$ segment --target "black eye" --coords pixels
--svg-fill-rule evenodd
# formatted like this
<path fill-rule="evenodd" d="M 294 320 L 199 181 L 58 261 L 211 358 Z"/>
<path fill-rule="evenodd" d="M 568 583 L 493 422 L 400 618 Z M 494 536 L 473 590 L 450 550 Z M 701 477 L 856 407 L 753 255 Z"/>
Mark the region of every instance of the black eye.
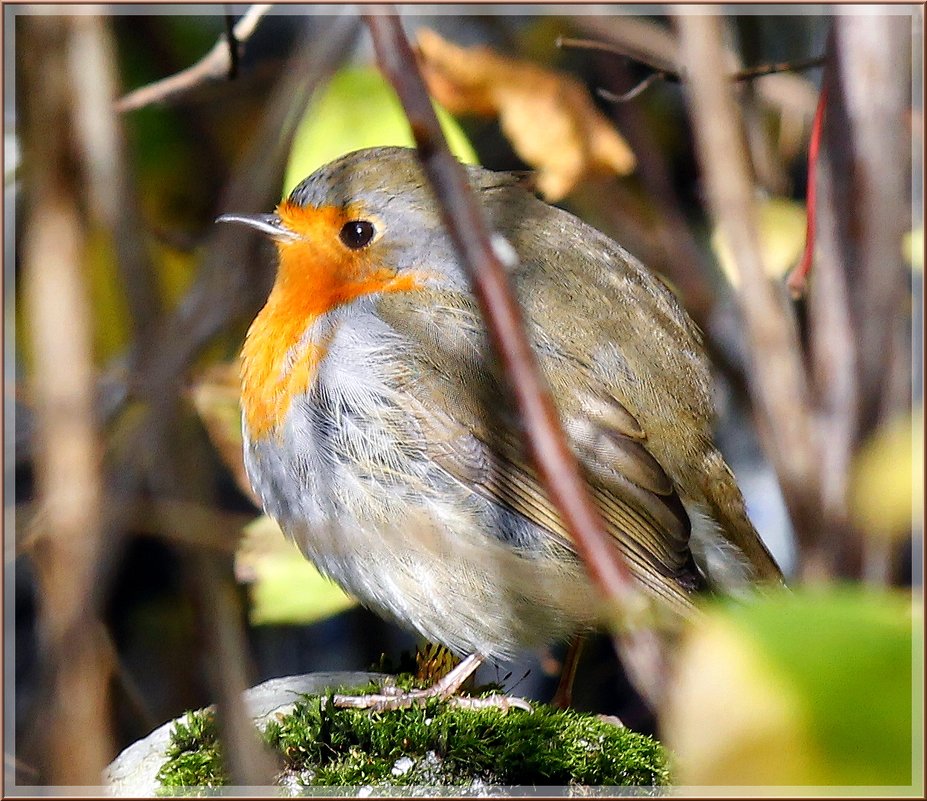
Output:
<path fill-rule="evenodd" d="M 344 245 L 352 249 L 359 249 L 365 247 L 373 238 L 375 234 L 375 229 L 373 224 L 367 221 L 361 220 L 347 222 L 340 231 L 340 238 Z"/>

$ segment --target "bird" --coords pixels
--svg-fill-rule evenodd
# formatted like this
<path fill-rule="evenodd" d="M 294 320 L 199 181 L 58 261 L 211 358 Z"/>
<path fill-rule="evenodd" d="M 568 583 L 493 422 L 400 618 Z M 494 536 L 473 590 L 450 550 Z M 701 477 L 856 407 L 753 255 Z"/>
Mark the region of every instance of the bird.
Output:
<path fill-rule="evenodd" d="M 467 276 L 414 148 L 378 147 L 355 151 L 322 166 L 298 184 L 271 214 L 223 214 L 218 221 L 245 224 L 270 237 L 276 248 L 278 272 L 267 302 L 249 327 L 241 353 L 241 399 L 245 470 L 265 510 L 319 570 L 366 607 L 464 658 L 458 673 L 436 691 L 445 694 L 484 660 L 498 661 L 596 628 L 601 622 L 602 602 L 529 456 L 523 426 Z M 536 198 L 523 174 L 464 167 L 490 228 L 510 245 L 518 260 L 507 270 L 534 352 L 607 533 L 645 594 L 683 618 L 694 614 L 698 593 L 781 583 L 782 573 L 750 521 L 736 480 L 712 439 L 713 414 L 710 369 L 701 334 L 672 290 L 622 246 L 570 213 Z"/>

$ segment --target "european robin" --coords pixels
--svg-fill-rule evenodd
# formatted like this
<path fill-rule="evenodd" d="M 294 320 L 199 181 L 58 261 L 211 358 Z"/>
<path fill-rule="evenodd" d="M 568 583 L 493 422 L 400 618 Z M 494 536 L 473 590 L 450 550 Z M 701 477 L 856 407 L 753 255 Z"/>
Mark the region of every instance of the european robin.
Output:
<path fill-rule="evenodd" d="M 248 332 L 242 355 L 242 403 L 246 469 L 265 509 L 320 570 L 371 609 L 462 655 L 470 668 L 485 658 L 504 658 L 597 626 L 598 596 L 525 451 L 524 433 L 465 273 L 413 149 L 384 147 L 357 151 L 326 165 L 301 182 L 271 215 L 223 215 L 220 220 L 248 224 L 272 237 L 280 262 L 273 291 Z M 671 291 L 620 245 L 572 215 L 536 199 L 519 176 L 468 166 L 469 179 L 492 228 L 510 243 L 519 259 L 510 276 L 525 316 L 530 339 L 596 503 L 623 558 L 643 587 L 683 615 L 693 609 L 692 593 L 711 584 L 781 580 L 780 571 L 750 522 L 733 475 L 713 443 L 709 368 L 699 332 Z"/>

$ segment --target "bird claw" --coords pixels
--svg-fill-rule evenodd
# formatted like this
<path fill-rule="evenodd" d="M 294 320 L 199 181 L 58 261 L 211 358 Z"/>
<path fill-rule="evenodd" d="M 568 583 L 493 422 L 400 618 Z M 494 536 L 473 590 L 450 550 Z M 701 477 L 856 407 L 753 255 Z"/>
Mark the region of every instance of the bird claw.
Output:
<path fill-rule="evenodd" d="M 533 712 L 533 708 L 527 700 L 517 697 L 512 697 L 496 694 L 482 697 L 457 696 L 447 699 L 452 706 L 471 710 L 491 708 L 497 708 L 506 713 L 513 708 L 521 709 L 527 712 Z"/>
<path fill-rule="evenodd" d="M 343 708 L 366 709 L 376 712 L 390 711 L 424 705 L 433 698 L 441 699 L 456 707 L 471 709 L 497 708 L 507 713 L 511 708 L 518 708 L 529 712 L 533 711 L 531 705 L 523 699 L 495 694 L 481 698 L 456 695 L 465 680 L 470 677 L 485 658 L 479 652 L 469 655 L 438 682 L 426 689 L 402 691 L 391 681 L 383 686 L 380 692 L 357 696 L 343 695 L 334 695 L 332 701 L 335 706 Z"/>
<path fill-rule="evenodd" d="M 534 711 L 531 705 L 526 699 L 495 694 L 483 697 L 457 696 L 445 696 L 441 693 L 428 690 L 415 690 L 402 692 L 393 687 L 389 693 L 386 688 L 380 693 L 374 693 L 357 696 L 335 694 L 332 699 L 334 706 L 340 708 L 366 709 L 375 712 L 383 712 L 409 708 L 413 706 L 423 706 L 432 698 L 440 698 L 453 707 L 472 710 L 492 708 L 497 708 L 506 713 L 511 709 L 515 708 L 530 712 Z"/>

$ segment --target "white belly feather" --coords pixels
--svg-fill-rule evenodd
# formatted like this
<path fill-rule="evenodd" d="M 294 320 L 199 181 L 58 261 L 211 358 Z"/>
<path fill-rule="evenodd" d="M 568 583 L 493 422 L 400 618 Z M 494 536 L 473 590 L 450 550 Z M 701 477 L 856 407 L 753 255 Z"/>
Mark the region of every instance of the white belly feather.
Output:
<path fill-rule="evenodd" d="M 245 463 L 250 480 L 268 512 L 320 570 L 369 607 L 462 654 L 477 651 L 490 656 L 508 657 L 519 647 L 540 645 L 594 624 L 595 595 L 581 566 L 572 560 L 538 559 L 542 547 L 514 548 L 490 530 L 500 515 L 486 501 L 452 479 L 426 458 L 411 417 L 402 411 L 408 399 L 398 397 L 386 378 L 397 368 L 396 351 L 404 346 L 395 332 L 371 313 L 359 324 L 339 324 L 334 312 L 324 324 L 332 339 L 311 391 L 291 404 L 278 441 L 251 441 L 245 426 Z"/>

